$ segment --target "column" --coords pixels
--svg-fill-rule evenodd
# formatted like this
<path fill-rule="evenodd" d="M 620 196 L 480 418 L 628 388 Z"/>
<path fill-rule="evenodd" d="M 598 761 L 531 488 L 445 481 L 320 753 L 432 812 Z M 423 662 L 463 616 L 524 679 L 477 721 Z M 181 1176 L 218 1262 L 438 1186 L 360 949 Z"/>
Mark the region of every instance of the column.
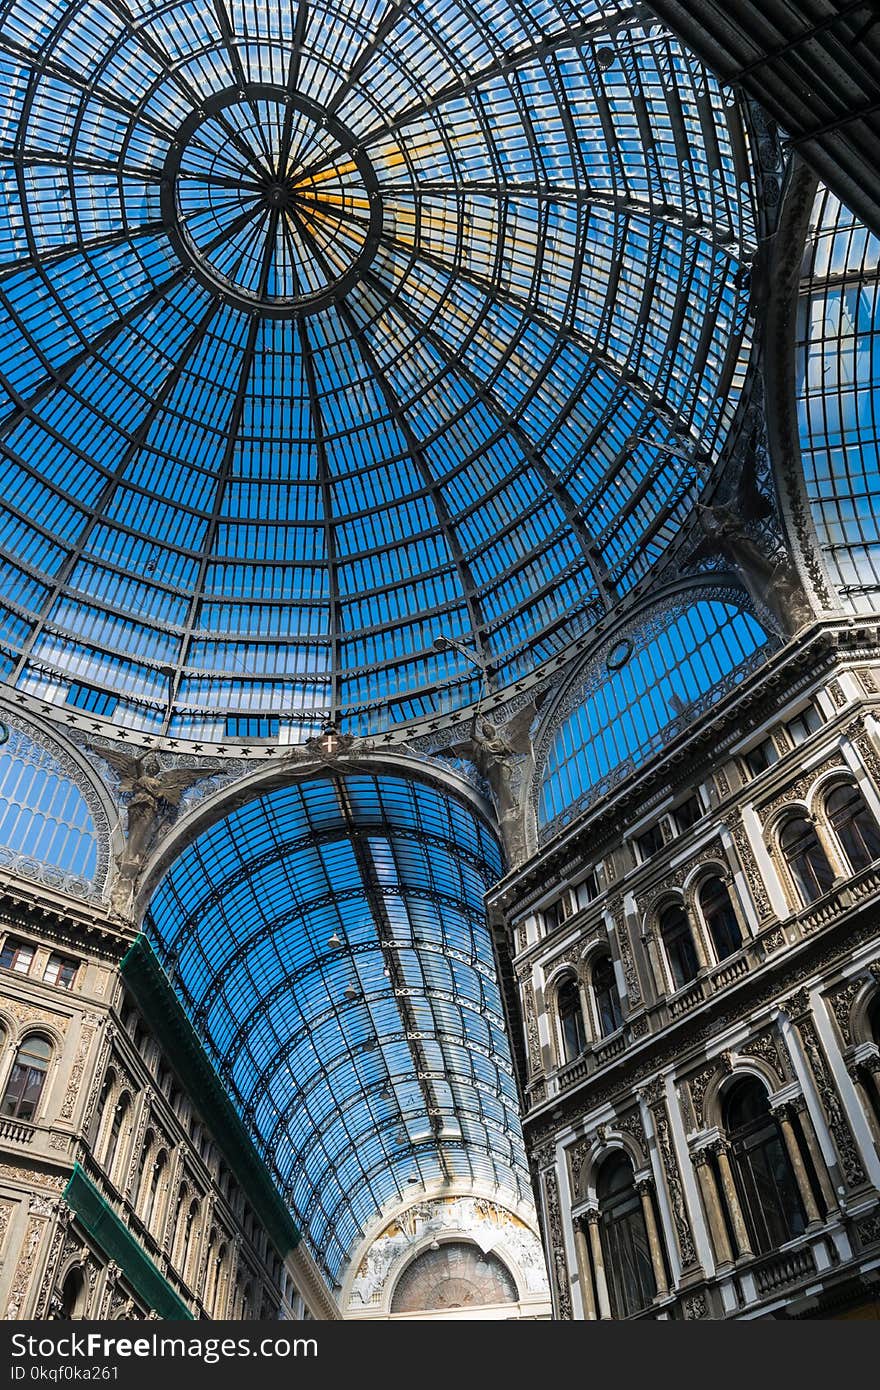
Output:
<path fill-rule="evenodd" d="M 597 1313 L 587 1234 L 585 1227 L 587 1223 L 584 1218 L 575 1218 L 573 1223 L 574 1231 L 574 1242 L 584 1316 L 585 1320 L 597 1320 Z"/>
<path fill-rule="evenodd" d="M 691 1155 L 696 1172 L 717 1263 L 722 1264 L 731 1264 L 733 1258 L 724 1221 L 716 1179 L 711 1165 L 709 1151 L 704 1148 Z"/>
<path fill-rule="evenodd" d="M 712 1148 L 716 1155 L 722 1188 L 733 1228 L 738 1256 L 753 1256 L 750 1240 L 732 1173 L 727 1146 L 723 1141 L 716 1141 Z"/>
<path fill-rule="evenodd" d="M 656 1287 L 658 1296 L 665 1296 L 668 1292 L 668 1285 L 662 1249 L 655 1216 L 652 1189 L 653 1185 L 649 1179 L 642 1179 L 637 1184 L 642 1207 Z"/>
<path fill-rule="evenodd" d="M 799 1116 L 802 1132 L 807 1149 L 810 1155 L 828 1213 L 831 1214 L 839 1209 L 839 1203 L 818 1139 L 806 1102 L 802 1096 L 792 1103 L 793 1108 Z"/>
<path fill-rule="evenodd" d="M 596 1295 L 598 1307 L 598 1315 L 600 1319 L 611 1319 L 612 1316 L 599 1229 L 599 1214 L 598 1209 L 587 1213 L 585 1219 L 588 1224 L 590 1249 L 592 1254 L 596 1285 Z"/>
<path fill-rule="evenodd" d="M 875 1055 L 850 1064 L 847 1069 L 861 1101 L 866 1117 L 874 1135 L 880 1138 L 880 1057 Z"/>
<path fill-rule="evenodd" d="M 812 1187 L 804 1163 L 796 1135 L 794 1131 L 788 1105 L 782 1105 L 775 1113 L 781 1129 L 786 1149 L 796 1180 L 807 1218 L 808 1225 L 821 1224 L 821 1217 L 813 1194 Z"/>
<path fill-rule="evenodd" d="M 645 949 L 653 979 L 655 999 L 662 999 L 668 992 L 669 987 L 666 980 L 666 975 L 660 955 L 656 935 L 652 930 L 642 935 L 642 941 Z"/>

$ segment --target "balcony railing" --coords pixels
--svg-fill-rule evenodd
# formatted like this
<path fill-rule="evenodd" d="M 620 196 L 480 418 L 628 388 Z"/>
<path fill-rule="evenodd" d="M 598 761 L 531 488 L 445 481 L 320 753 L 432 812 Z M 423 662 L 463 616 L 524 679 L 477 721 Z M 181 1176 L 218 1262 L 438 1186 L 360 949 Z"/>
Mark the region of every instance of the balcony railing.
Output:
<path fill-rule="evenodd" d="M 809 1246 L 778 1254 L 759 1264 L 754 1268 L 755 1282 L 758 1291 L 763 1297 L 785 1288 L 816 1272 L 816 1263 L 813 1251 Z"/>
<path fill-rule="evenodd" d="M 19 1143 L 31 1143 L 35 1131 L 34 1126 L 27 1122 L 5 1117 L 0 1119 L 0 1140 L 8 1140 Z"/>

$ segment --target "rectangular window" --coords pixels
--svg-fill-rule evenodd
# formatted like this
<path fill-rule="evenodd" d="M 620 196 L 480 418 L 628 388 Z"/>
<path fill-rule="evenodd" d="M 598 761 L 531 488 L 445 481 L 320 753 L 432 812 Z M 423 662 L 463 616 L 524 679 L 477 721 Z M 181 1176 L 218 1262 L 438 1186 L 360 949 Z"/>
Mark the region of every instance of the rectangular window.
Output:
<path fill-rule="evenodd" d="M 564 912 L 562 900 L 557 901 L 545 907 L 542 911 L 545 932 L 549 933 L 559 926 L 564 918 Z"/>
<path fill-rule="evenodd" d="M 595 870 L 591 870 L 589 874 L 575 886 L 575 893 L 578 909 L 582 909 L 595 899 L 598 893 L 598 885 Z"/>
<path fill-rule="evenodd" d="M 778 760 L 779 755 L 772 740 L 768 736 L 745 754 L 745 762 L 749 772 L 752 776 L 756 776 L 769 767 Z"/>
<path fill-rule="evenodd" d="M 0 952 L 0 967 L 6 968 L 22 974 L 28 974 L 34 957 L 34 948 L 30 945 L 16 940 L 8 939 Z"/>
<path fill-rule="evenodd" d="M 703 813 L 703 809 L 698 795 L 694 794 L 673 811 L 673 817 L 676 828 L 679 833 L 683 833 L 700 819 Z"/>
<path fill-rule="evenodd" d="M 637 836 L 635 840 L 640 861 L 644 862 L 660 850 L 663 846 L 663 837 L 659 822 L 658 823 L 648 830 Z"/>
<path fill-rule="evenodd" d="M 279 731 L 279 719 L 271 717 L 249 716 L 228 716 L 225 725 L 225 734 L 226 738 L 245 739 L 256 739 L 273 740 L 277 739 Z"/>
<path fill-rule="evenodd" d="M 66 698 L 66 703 L 96 714 L 109 717 L 115 710 L 118 703 L 117 698 L 85 685 L 74 683 L 69 688 Z"/>
<path fill-rule="evenodd" d="M 72 989 L 78 969 L 78 962 L 53 953 L 47 962 L 43 976 L 44 982 L 66 989 Z"/>
<path fill-rule="evenodd" d="M 798 745 L 804 741 L 821 726 L 822 721 L 817 709 L 811 704 L 788 722 L 786 727 L 794 745 Z"/>

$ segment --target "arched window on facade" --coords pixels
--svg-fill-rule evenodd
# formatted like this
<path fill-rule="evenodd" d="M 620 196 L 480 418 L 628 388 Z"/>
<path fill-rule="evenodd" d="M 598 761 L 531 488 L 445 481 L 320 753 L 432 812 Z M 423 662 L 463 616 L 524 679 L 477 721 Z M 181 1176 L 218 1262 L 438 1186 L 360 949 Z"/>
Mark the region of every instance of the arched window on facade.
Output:
<path fill-rule="evenodd" d="M 85 1317 L 88 1298 L 86 1283 L 81 1268 L 77 1266 L 69 1270 L 63 1281 L 58 1297 L 56 1317 L 60 1320 L 78 1320 Z"/>
<path fill-rule="evenodd" d="M 608 1036 L 622 1026 L 623 1017 L 611 955 L 601 955 L 594 961 L 591 972 L 591 981 L 600 1033 L 604 1036 Z"/>
<path fill-rule="evenodd" d="M 750 1234 L 758 1252 L 770 1251 L 798 1235 L 806 1228 L 806 1218 L 797 1183 L 778 1122 L 771 1112 L 766 1089 L 757 1078 L 747 1077 L 737 1082 L 727 1097 L 723 1108 L 724 1124 L 731 1146 L 732 1163 L 740 1199 Z"/>
<path fill-rule="evenodd" d="M 174 1211 L 172 1230 L 172 1263 L 181 1270 L 185 1251 L 188 1231 L 187 1226 L 187 1215 L 189 1203 L 189 1191 L 187 1186 L 184 1182 L 179 1189 Z"/>
<path fill-rule="evenodd" d="M 162 1183 L 167 1165 L 167 1154 L 164 1149 L 159 1151 L 147 1173 L 147 1188 L 145 1201 L 142 1213 L 142 1219 L 147 1229 L 152 1229 L 155 1221 L 157 1225 L 154 1234 L 158 1235 L 158 1220 L 160 1205 L 159 1197 Z"/>
<path fill-rule="evenodd" d="M 586 1044 L 586 1034 L 578 984 L 575 976 L 567 976 L 558 987 L 557 996 L 557 1003 L 563 1050 L 563 1061 L 568 1062 L 572 1061 L 580 1055 Z"/>
<path fill-rule="evenodd" d="M 742 935 L 727 885 L 716 875 L 703 882 L 698 895 L 698 903 L 717 959 L 721 961 L 738 951 L 742 945 Z"/>
<path fill-rule="evenodd" d="M 833 789 L 826 798 L 825 809 L 829 824 L 837 837 L 852 873 L 858 873 L 880 857 L 880 829 L 868 808 L 859 789 L 851 785 L 840 785 Z"/>
<path fill-rule="evenodd" d="M 131 1094 L 124 1090 L 118 1097 L 113 1109 L 104 1162 L 104 1168 L 111 1181 L 120 1182 L 124 1169 L 124 1164 L 133 1120 L 133 1104 Z"/>
<path fill-rule="evenodd" d="M 880 1047 L 880 993 L 877 993 L 870 1002 L 867 1012 L 867 1020 L 871 1036 L 874 1042 Z"/>
<path fill-rule="evenodd" d="M 779 835 L 779 847 L 785 859 L 803 904 L 808 905 L 829 891 L 833 883 L 834 875 L 812 822 L 801 814 L 786 821 Z"/>
<path fill-rule="evenodd" d="M 212 1312 L 216 1289 L 219 1258 L 216 1248 L 218 1236 L 216 1228 L 212 1226 L 209 1232 L 205 1255 L 205 1278 L 202 1299 L 204 1305 L 208 1312 Z"/>
<path fill-rule="evenodd" d="M 210 1301 L 207 1305 L 215 1318 L 222 1319 L 225 1315 L 226 1293 L 226 1276 L 227 1246 L 223 1243 L 216 1254 L 213 1284 Z"/>
<path fill-rule="evenodd" d="M 636 1188 L 632 1164 L 625 1154 L 618 1152 L 606 1158 L 599 1171 L 597 1189 L 600 1217 L 600 1234 L 612 1313 L 615 1318 L 623 1319 L 649 1306 L 657 1291 L 642 1205 Z"/>
<path fill-rule="evenodd" d="M 187 1282 L 195 1278 L 196 1273 L 195 1258 L 197 1251 L 199 1232 L 199 1221 L 200 1205 L 198 1199 L 193 1199 L 190 1203 L 186 1217 L 185 1228 L 185 1236 L 181 1269 L 182 1275 Z"/>
<path fill-rule="evenodd" d="M 118 1079 L 115 1072 L 111 1067 L 105 1074 L 100 1093 L 97 1109 L 95 1154 L 98 1159 L 102 1159 L 106 1154 L 110 1129 L 112 1124 L 112 1117 L 109 1104 Z"/>
<path fill-rule="evenodd" d="M 700 967 L 690 923 L 683 907 L 677 903 L 672 903 L 662 910 L 659 919 L 659 930 L 666 954 L 675 989 L 679 989 L 695 978 Z"/>
<path fill-rule="evenodd" d="M 0 1108 L 1 1115 L 24 1121 L 34 1121 L 44 1087 L 52 1050 L 51 1044 L 44 1036 L 30 1035 L 21 1042 L 14 1060 Z"/>

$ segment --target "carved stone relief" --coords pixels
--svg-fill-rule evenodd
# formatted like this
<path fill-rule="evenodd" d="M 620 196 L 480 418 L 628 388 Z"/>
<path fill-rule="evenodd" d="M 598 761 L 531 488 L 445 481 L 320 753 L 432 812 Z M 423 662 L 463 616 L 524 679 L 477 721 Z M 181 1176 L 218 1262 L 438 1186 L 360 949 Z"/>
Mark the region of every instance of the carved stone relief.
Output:
<path fill-rule="evenodd" d="M 697 1264 L 697 1256 L 690 1225 L 684 1189 L 671 1135 L 671 1129 L 662 1082 L 654 1081 L 646 1087 L 643 1094 L 652 1116 L 658 1149 L 683 1268 Z"/>
<path fill-rule="evenodd" d="M 70 1073 L 66 1094 L 58 1116 L 63 1120 L 71 1120 L 80 1091 L 81 1081 L 86 1059 L 98 1024 L 98 1019 L 93 1015 L 85 1015 L 80 1039 Z"/>
<path fill-rule="evenodd" d="M 866 1175 L 836 1088 L 822 1049 L 815 1024 L 809 1015 L 802 1015 L 796 1023 L 808 1061 L 814 1077 L 819 1096 L 835 1146 L 840 1157 L 843 1174 L 849 1187 L 857 1187 L 866 1181 Z"/>
<path fill-rule="evenodd" d="M 64 1015 L 52 1010 L 26 1005 L 16 999 L 3 998 L 3 1008 L 19 1020 L 20 1024 L 42 1023 L 54 1028 L 60 1033 L 65 1034 L 69 1020 Z"/>
<path fill-rule="evenodd" d="M 810 789 L 820 778 L 833 771 L 849 772 L 839 752 L 835 752 L 821 764 L 793 781 L 787 788 L 762 805 L 756 805 L 756 812 L 765 826 L 774 813 L 790 803 L 805 801 Z"/>
<path fill-rule="evenodd" d="M 790 1060 L 784 1048 L 780 1047 L 778 1039 L 773 1030 L 766 1030 L 752 1038 L 739 1049 L 739 1055 L 754 1057 L 763 1061 L 775 1077 L 778 1085 L 782 1085 L 786 1081 L 792 1079 L 794 1075 Z"/>
<path fill-rule="evenodd" d="M 623 906 L 623 897 L 617 894 L 609 903 L 609 909 L 614 920 L 621 964 L 627 990 L 629 1008 L 633 1009 L 642 1002 L 642 993 L 634 959 L 627 918 Z"/>
<path fill-rule="evenodd" d="M 864 987 L 865 983 L 864 977 L 845 981 L 828 993 L 827 998 L 835 1018 L 845 1046 L 850 1046 L 853 1042 L 851 1018 L 852 1005 L 854 1000 Z"/>
<path fill-rule="evenodd" d="M 550 1167 L 542 1175 L 542 1184 L 544 1196 L 544 1208 L 547 1220 L 547 1235 L 550 1248 L 550 1270 L 557 1297 L 558 1316 L 560 1320 L 572 1320 L 573 1312 L 567 1262 L 566 1258 L 557 1178 L 554 1170 Z"/>
<path fill-rule="evenodd" d="M 758 914 L 760 920 L 766 920 L 774 915 L 767 890 L 749 841 L 745 825 L 740 821 L 729 828 L 738 859 L 747 883 L 749 892 Z"/>
<path fill-rule="evenodd" d="M 22 1310 L 26 1302 L 34 1274 L 51 1206 L 48 1202 L 49 1211 L 30 1210 L 25 1234 L 7 1300 L 4 1315 L 4 1320 L 15 1320 L 23 1316 Z"/>
<path fill-rule="evenodd" d="M 729 1053 L 724 1052 L 715 1058 L 689 1079 L 687 1084 L 691 1108 L 697 1130 L 706 1128 L 708 1123 L 704 1107 L 705 1095 L 711 1085 L 732 1071 L 732 1063 Z"/>
<path fill-rule="evenodd" d="M 535 1003 L 534 992 L 530 983 L 526 983 L 523 987 L 523 1012 L 525 1025 L 529 1071 L 530 1077 L 534 1077 L 542 1074 L 541 1053 Z"/>

